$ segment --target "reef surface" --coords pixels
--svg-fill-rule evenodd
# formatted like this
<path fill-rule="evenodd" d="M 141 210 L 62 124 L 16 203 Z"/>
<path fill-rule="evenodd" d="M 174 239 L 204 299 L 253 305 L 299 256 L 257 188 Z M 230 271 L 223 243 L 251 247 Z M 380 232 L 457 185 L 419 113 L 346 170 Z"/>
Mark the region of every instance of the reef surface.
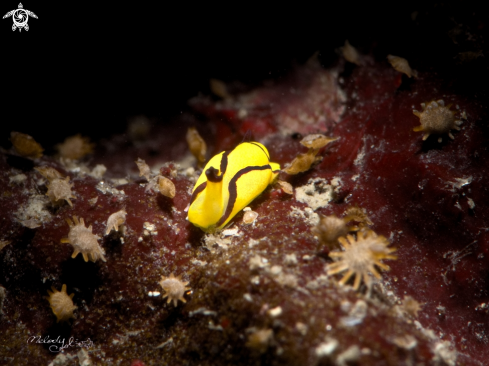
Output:
<path fill-rule="evenodd" d="M 148 125 L 142 118 L 127 133 L 85 148 L 78 160 L 58 156 L 24 157 L 13 148 L 0 153 L 0 328 L 0 361 L 20 365 L 70 365 L 85 364 L 144 365 L 259 365 L 335 364 L 388 365 L 482 365 L 489 357 L 488 343 L 489 193 L 486 187 L 489 133 L 481 100 L 455 92 L 451 84 L 431 73 L 421 71 L 412 79 L 393 69 L 389 63 L 360 54 L 359 66 L 340 60 L 336 66 L 323 68 L 315 56 L 284 78 L 246 92 L 234 93 L 231 85 L 217 92 L 222 98 L 199 96 L 188 102 L 192 110 L 168 125 Z M 273 161 L 285 166 L 306 149 L 299 141 L 312 132 L 338 138 L 318 152 L 322 160 L 305 172 L 295 175 L 280 173 L 280 179 L 291 184 L 295 193 L 289 194 L 279 185 L 271 186 L 249 205 L 258 215 L 254 222 L 246 225 L 240 212 L 223 233 L 206 234 L 186 220 L 186 210 L 194 183 L 201 172 L 184 139 L 188 127 L 196 127 L 209 146 L 207 158 L 242 141 L 247 134 L 267 147 Z M 340 286 L 341 275 L 327 275 L 331 248 L 322 244 L 314 230 L 322 215 L 343 217 L 354 206 L 366 213 L 369 229 L 387 238 L 398 259 L 384 261 L 392 269 L 382 272 L 382 278 L 355 291 L 350 282 Z M 423 133 L 413 131 L 421 122 L 412 110 L 422 110 L 421 104 L 439 100 L 461 122 L 459 130 L 423 138 Z M 72 217 L 84 218 L 104 253 L 105 260 L 85 261 L 81 254 L 72 259 L 73 247 L 67 241 Z M 46 297 L 53 286 L 58 292 L 65 283 L 76 308 L 72 319 L 58 323 Z M 52 167 L 71 185 L 70 203 L 48 194 L 55 179 L 34 168 Z M 182 301 L 164 297 L 160 281 L 173 275 L 187 283 Z M 174 199 L 161 195 L 150 182 L 160 175 L 172 180 L 176 190 Z M 108 216 L 125 209 L 126 215 L 118 230 L 106 233 Z M 152 169 L 147 177 L 138 176 L 137 158 L 144 160 Z M 59 352 L 60 339 L 75 341 Z"/>

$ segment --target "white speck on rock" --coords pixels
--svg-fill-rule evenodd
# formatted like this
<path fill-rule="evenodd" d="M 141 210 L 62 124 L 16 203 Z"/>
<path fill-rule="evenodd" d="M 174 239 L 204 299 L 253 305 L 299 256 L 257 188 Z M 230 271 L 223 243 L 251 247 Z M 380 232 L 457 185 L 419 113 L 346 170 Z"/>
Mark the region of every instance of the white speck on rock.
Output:
<path fill-rule="evenodd" d="M 231 236 L 235 237 L 239 237 L 241 234 L 239 231 L 238 227 L 232 227 L 234 228 L 227 229 L 222 231 L 221 234 L 222 237 Z"/>
<path fill-rule="evenodd" d="M 329 356 L 333 353 L 338 346 L 339 344 L 338 340 L 334 339 L 327 339 L 325 342 L 321 343 L 316 347 L 315 352 L 317 357 L 320 358 L 324 357 Z"/>
<path fill-rule="evenodd" d="M 450 349 L 451 345 L 449 341 L 441 341 L 436 343 L 433 349 L 434 356 L 433 359 L 436 363 L 445 364 L 449 366 L 456 366 L 457 352 L 455 349 Z"/>
<path fill-rule="evenodd" d="M 359 360 L 361 353 L 360 348 L 356 345 L 352 345 L 347 349 L 337 356 L 336 361 L 337 365 L 340 366 L 346 366 Z"/>
<path fill-rule="evenodd" d="M 287 265 L 292 266 L 297 264 L 298 262 L 297 258 L 295 253 L 291 253 L 293 254 L 289 254 L 285 255 L 284 263 Z"/>
<path fill-rule="evenodd" d="M 260 269 L 265 267 L 268 266 L 268 261 L 264 258 L 263 258 L 258 255 L 256 255 L 250 259 L 248 263 L 249 265 L 249 269 L 252 270 Z"/>
<path fill-rule="evenodd" d="M 317 226 L 320 220 L 319 215 L 314 212 L 310 207 L 307 207 L 303 210 L 295 206 L 291 206 L 291 211 L 289 214 L 290 217 L 303 219 L 308 225 L 313 226 Z"/>
<path fill-rule="evenodd" d="M 346 327 L 351 327 L 362 323 L 367 314 L 368 307 L 366 302 L 363 300 L 358 300 L 353 307 L 347 316 L 340 319 L 340 324 Z"/>
<path fill-rule="evenodd" d="M 267 313 L 272 317 L 277 317 L 281 315 L 283 311 L 281 307 L 279 306 L 269 310 L 268 311 Z"/>
<path fill-rule="evenodd" d="M 297 201 L 305 203 L 311 208 L 315 210 L 322 207 L 326 207 L 333 198 L 334 194 L 334 190 L 337 186 L 328 183 L 325 179 L 321 178 L 316 178 L 314 179 L 310 179 L 306 185 L 296 188 L 295 193 L 295 197 Z"/>
<path fill-rule="evenodd" d="M 12 184 L 18 184 L 18 185 L 22 184 L 27 180 L 27 176 L 24 174 L 16 174 L 18 175 L 10 176 L 9 179 L 9 183 Z"/>

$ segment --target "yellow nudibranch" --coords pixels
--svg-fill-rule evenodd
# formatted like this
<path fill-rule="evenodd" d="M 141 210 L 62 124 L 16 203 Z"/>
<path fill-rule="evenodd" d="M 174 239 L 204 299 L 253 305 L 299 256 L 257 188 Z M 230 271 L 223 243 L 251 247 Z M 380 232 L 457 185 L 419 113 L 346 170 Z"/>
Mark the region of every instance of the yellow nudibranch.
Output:
<path fill-rule="evenodd" d="M 216 155 L 208 162 L 194 187 L 188 212 L 188 220 L 205 231 L 210 232 L 223 228 L 234 216 L 251 202 L 271 184 L 278 175 L 280 168 L 280 164 L 270 162 L 270 156 L 265 146 L 257 142 L 246 142 L 238 145 L 235 149 L 222 152 Z"/>

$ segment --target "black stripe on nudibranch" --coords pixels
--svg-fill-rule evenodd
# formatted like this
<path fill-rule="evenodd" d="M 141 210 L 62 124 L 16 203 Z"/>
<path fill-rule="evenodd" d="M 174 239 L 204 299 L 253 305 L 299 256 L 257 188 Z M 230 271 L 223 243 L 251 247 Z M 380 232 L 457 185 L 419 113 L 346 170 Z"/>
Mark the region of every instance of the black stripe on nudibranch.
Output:
<path fill-rule="evenodd" d="M 249 143 L 258 147 L 264 152 L 267 157 L 267 158 L 270 162 L 270 157 L 267 151 L 263 149 L 263 147 L 258 144 L 254 142 L 249 142 Z"/>
<path fill-rule="evenodd" d="M 223 215 L 217 223 L 215 227 L 220 227 L 227 219 L 231 214 L 233 210 L 237 197 L 237 182 L 239 178 L 248 173 L 253 171 L 257 171 L 271 169 L 270 165 L 265 165 L 263 166 L 249 166 L 242 169 L 237 172 L 233 177 L 230 182 L 228 187 L 229 195 L 228 203 L 225 211 Z"/>
<path fill-rule="evenodd" d="M 206 188 L 207 182 L 204 182 L 199 185 L 199 186 L 195 188 L 192 194 L 191 199 L 189 205 L 190 205 L 194 202 L 198 195 L 200 193 Z"/>
<path fill-rule="evenodd" d="M 221 175 L 225 175 L 224 174 L 226 171 L 228 163 L 228 156 L 231 152 L 233 150 L 226 150 L 228 151 L 224 151 L 222 156 L 221 161 L 220 167 Z"/>

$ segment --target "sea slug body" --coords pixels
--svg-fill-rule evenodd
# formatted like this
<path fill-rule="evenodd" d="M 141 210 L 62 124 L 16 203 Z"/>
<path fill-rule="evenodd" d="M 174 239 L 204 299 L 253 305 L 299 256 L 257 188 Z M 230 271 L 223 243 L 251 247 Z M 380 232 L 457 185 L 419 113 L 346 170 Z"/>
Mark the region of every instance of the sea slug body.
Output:
<path fill-rule="evenodd" d="M 238 145 L 234 150 L 224 151 L 216 155 L 208 162 L 194 187 L 188 212 L 188 220 L 205 231 L 210 232 L 221 229 L 240 211 L 256 198 L 270 184 L 275 180 L 280 169 L 280 164 L 270 162 L 269 153 L 265 146 L 257 142 L 246 142 Z"/>

